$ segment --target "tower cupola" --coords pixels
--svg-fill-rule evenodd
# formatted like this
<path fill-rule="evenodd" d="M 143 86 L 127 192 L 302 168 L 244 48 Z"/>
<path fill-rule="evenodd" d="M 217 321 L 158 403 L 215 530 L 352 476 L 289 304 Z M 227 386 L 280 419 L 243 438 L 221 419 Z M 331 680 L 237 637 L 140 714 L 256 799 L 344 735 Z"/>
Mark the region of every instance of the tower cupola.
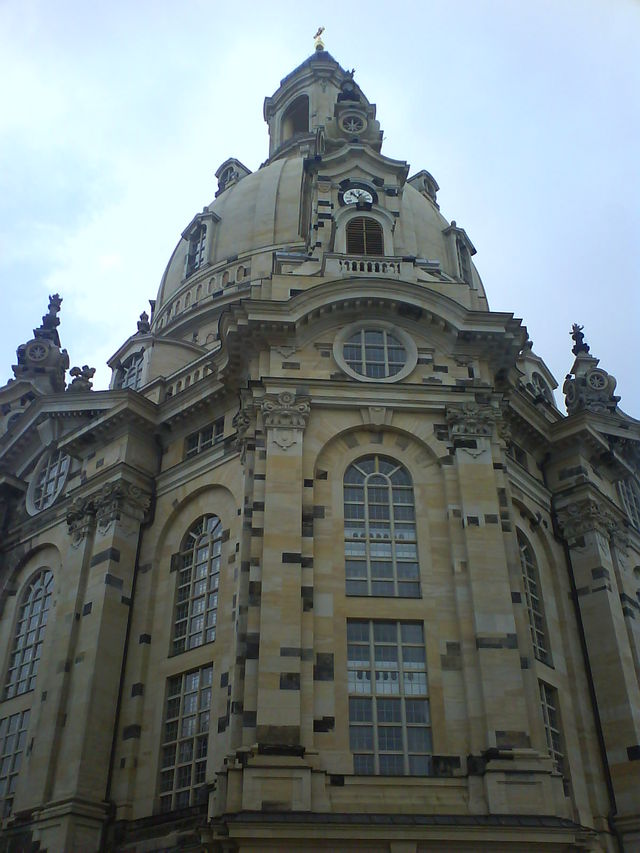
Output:
<path fill-rule="evenodd" d="M 273 96 L 265 98 L 264 117 L 269 127 L 270 142 L 269 160 L 301 154 L 307 156 L 338 148 L 350 142 L 364 143 L 379 152 L 383 135 L 376 119 L 376 107 L 368 101 L 354 79 L 354 71 L 345 71 L 329 53 L 320 47 L 308 59 L 281 81 L 280 86 Z"/>

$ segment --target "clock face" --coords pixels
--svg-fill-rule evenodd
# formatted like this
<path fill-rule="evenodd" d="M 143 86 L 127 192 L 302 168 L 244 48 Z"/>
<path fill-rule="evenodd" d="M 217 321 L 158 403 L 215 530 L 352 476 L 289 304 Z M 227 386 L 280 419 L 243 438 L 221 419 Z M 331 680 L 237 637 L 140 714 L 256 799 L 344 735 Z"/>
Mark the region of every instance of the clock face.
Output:
<path fill-rule="evenodd" d="M 360 202 L 369 203 L 369 204 L 373 203 L 373 195 L 367 190 L 362 188 L 352 187 L 344 192 L 343 197 L 344 204 L 351 204 Z"/>

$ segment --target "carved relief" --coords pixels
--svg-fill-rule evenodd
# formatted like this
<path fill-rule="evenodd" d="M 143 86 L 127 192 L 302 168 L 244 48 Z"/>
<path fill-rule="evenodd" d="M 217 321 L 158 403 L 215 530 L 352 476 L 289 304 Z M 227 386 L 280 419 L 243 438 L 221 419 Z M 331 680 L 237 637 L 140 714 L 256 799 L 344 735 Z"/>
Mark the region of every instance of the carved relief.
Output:
<path fill-rule="evenodd" d="M 264 424 L 275 444 L 285 450 L 297 443 L 300 433 L 305 429 L 310 413 L 310 398 L 306 396 L 296 396 L 293 392 L 285 391 L 276 395 L 272 394 L 265 395 L 260 402 Z"/>
<path fill-rule="evenodd" d="M 241 452 L 241 461 L 244 463 L 246 457 L 247 445 L 248 440 L 255 435 L 255 407 L 251 399 L 244 398 L 241 401 L 240 407 L 233 419 L 233 425 L 236 431 L 235 446 Z"/>
<path fill-rule="evenodd" d="M 466 403 L 459 406 L 448 406 L 446 412 L 446 419 L 449 426 L 450 437 L 491 437 L 494 425 L 500 421 L 501 417 L 500 411 L 492 406 L 473 403 Z"/>
<path fill-rule="evenodd" d="M 119 481 L 104 484 L 100 490 L 88 496 L 75 498 L 66 518 L 72 546 L 77 548 L 95 524 L 99 532 L 104 535 L 109 531 L 116 521 L 125 518 L 139 523 L 143 521 L 150 505 L 150 496 L 135 485 L 124 481 Z"/>
<path fill-rule="evenodd" d="M 558 521 L 566 539 L 571 540 L 588 533 L 594 532 L 608 539 L 615 532 L 617 525 L 612 515 L 604 510 L 596 501 L 590 498 L 569 504 L 558 512 Z"/>
<path fill-rule="evenodd" d="M 71 537 L 71 544 L 73 548 L 78 548 L 84 539 L 89 535 L 95 524 L 95 509 L 94 502 L 92 497 L 83 497 L 81 498 L 75 498 L 67 514 L 66 519 L 69 534 Z"/>
<path fill-rule="evenodd" d="M 115 522 L 125 516 L 138 522 L 142 522 L 150 504 L 150 496 L 142 491 L 139 487 L 124 481 L 119 481 L 105 484 L 94 499 L 97 527 L 101 534 L 106 534 Z"/>

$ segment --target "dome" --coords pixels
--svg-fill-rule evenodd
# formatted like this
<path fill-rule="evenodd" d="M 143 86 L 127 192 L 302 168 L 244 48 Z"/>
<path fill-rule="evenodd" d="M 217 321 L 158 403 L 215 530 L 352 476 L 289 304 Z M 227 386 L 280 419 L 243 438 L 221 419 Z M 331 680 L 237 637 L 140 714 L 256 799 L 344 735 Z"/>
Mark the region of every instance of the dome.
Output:
<path fill-rule="evenodd" d="M 223 192 L 192 221 L 191 229 L 198 227 L 198 223 L 212 223 L 208 258 L 193 275 L 189 275 L 187 266 L 190 244 L 190 229 L 186 229 L 172 255 L 162 280 L 157 299 L 156 313 L 184 288 L 203 281 L 208 284 L 211 277 L 229 263 L 251 261 L 255 256 L 268 255 L 268 272 L 271 268 L 270 255 L 276 249 L 304 246 L 305 242 L 299 233 L 300 205 L 303 164 L 302 157 L 273 162 L 243 178 Z"/>
<path fill-rule="evenodd" d="M 172 255 L 160 285 L 152 326 L 154 333 L 163 332 L 188 308 L 214 307 L 218 298 L 233 299 L 232 286 L 240 291 L 251 282 L 271 277 L 283 252 L 296 257 L 298 264 L 310 259 L 316 267 L 304 271 L 327 280 L 348 272 L 346 263 L 332 264 L 327 259 L 351 253 L 344 232 L 349 219 L 358 213 L 365 214 L 381 232 L 381 254 L 405 264 L 402 275 L 440 289 L 450 284 L 447 295 L 473 309 L 488 310 L 482 282 L 470 259 L 476 251 L 463 229 L 443 218 L 436 200 L 437 181 L 424 169 L 408 179 L 409 165 L 381 154 L 382 135 L 374 104 L 370 103 L 354 80 L 325 50 L 318 51 L 282 80 L 277 92 L 265 99 L 264 114 L 270 133 L 269 159 L 254 174 L 235 158 L 228 159 L 217 169 L 218 189 L 215 199 L 189 222 Z M 355 205 L 353 193 L 364 193 L 364 205 Z"/>

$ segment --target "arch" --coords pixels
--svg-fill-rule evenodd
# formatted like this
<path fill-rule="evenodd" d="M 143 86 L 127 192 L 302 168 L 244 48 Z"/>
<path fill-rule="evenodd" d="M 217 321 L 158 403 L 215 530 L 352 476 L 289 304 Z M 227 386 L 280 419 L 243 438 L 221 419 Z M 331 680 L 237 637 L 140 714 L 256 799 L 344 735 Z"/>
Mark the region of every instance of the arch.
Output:
<path fill-rule="evenodd" d="M 546 619 L 538 565 L 534 550 L 528 538 L 520 529 L 516 527 L 516 532 L 524 590 L 534 656 L 544 664 L 551 664 L 551 655 L 549 646 L 548 631 Z"/>
<path fill-rule="evenodd" d="M 218 597 L 221 563 L 222 537 L 222 524 L 218 515 L 204 514 L 187 530 L 182 539 L 176 570 L 176 588 L 171 653 L 177 654 L 214 641 L 216 636 Z"/>
<path fill-rule="evenodd" d="M 420 575 L 417 546 L 417 532 L 412 478 L 407 468 L 395 458 L 380 454 L 367 454 L 351 463 L 344 474 L 344 526 L 346 593 L 352 595 L 373 595 L 415 598 L 420 596 Z"/>
<path fill-rule="evenodd" d="M 51 604 L 53 585 L 53 571 L 47 567 L 42 567 L 35 572 L 26 583 L 20 598 L 3 692 L 3 699 L 8 699 L 22 694 L 34 689 L 41 655 L 48 614 Z"/>
<path fill-rule="evenodd" d="M 281 124 L 281 144 L 287 141 L 298 134 L 309 132 L 309 97 L 303 94 L 294 99 L 285 110 L 282 115 Z"/>
<path fill-rule="evenodd" d="M 369 253 L 376 257 L 387 256 L 393 256 L 393 235 L 396 223 L 394 218 L 389 211 L 374 205 L 372 209 L 366 211 L 366 216 L 353 205 L 345 205 L 335 211 L 335 230 L 334 252 L 342 254 L 348 253 L 347 242 L 347 232 L 352 221 L 366 219 L 371 223 L 375 222 L 382 230 L 382 244 L 381 251 L 374 253 Z M 376 227 L 369 223 L 369 229 L 375 231 Z M 364 254 L 364 252 L 351 251 L 352 254 Z M 356 229 L 355 224 L 351 229 Z"/>

